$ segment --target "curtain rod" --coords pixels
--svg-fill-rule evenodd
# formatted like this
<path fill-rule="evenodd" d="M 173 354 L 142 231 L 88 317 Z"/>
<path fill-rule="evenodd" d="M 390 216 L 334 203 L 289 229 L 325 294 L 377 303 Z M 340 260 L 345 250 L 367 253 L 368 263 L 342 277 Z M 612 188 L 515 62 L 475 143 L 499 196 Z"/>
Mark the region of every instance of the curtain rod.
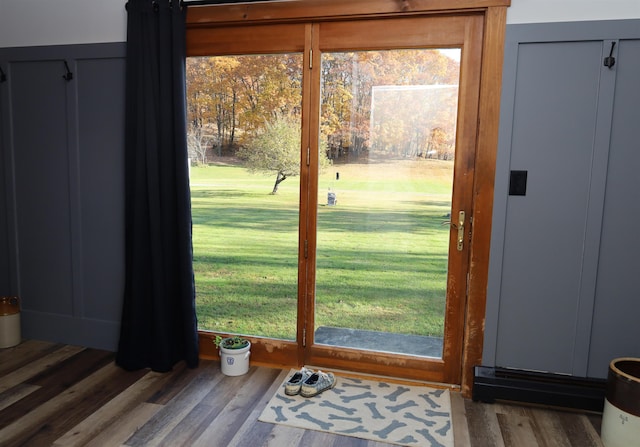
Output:
<path fill-rule="evenodd" d="M 179 0 L 180 7 L 185 6 L 197 6 L 216 5 L 235 4 L 246 3 L 244 4 L 261 3 L 267 3 L 275 1 L 292 1 L 290 0 L 195 0 L 189 1 L 183 0 Z M 153 1 L 154 8 L 157 12 L 158 5 L 156 0 Z M 128 10 L 128 1 L 125 5 L 125 9 Z M 168 0 L 170 5 L 172 2 L 172 0 Z"/>
<path fill-rule="evenodd" d="M 183 5 L 192 6 L 217 5 L 231 4 L 246 3 L 264 3 L 276 1 L 283 1 L 281 0 L 192 0 L 190 1 L 184 0 L 181 2 Z"/>

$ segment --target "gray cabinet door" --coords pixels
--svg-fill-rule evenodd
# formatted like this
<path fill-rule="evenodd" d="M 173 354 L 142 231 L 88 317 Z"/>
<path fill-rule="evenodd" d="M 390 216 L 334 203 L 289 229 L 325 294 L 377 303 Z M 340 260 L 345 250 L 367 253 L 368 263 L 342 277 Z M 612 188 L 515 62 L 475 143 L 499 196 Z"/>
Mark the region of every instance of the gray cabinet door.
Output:
<path fill-rule="evenodd" d="M 496 365 L 561 373 L 572 373 L 583 268 L 583 258 L 590 194 L 590 180 L 595 147 L 594 140 L 598 103 L 598 88 L 602 63 L 602 41 L 554 42 L 520 44 L 518 50 L 511 138 L 510 169 L 528 171 L 526 195 L 511 195 L 507 199 L 496 354 Z"/>
<path fill-rule="evenodd" d="M 5 149 L 6 145 L 4 141 L 5 133 L 3 116 L 7 90 L 0 82 L 0 296 L 12 294 L 10 267 L 9 247 L 8 212 L 6 200 L 6 174 L 10 165 L 8 155 Z"/>
<path fill-rule="evenodd" d="M 89 319 L 116 322 L 120 322 L 121 300 L 124 288 L 124 154 L 124 105 L 125 58 L 88 58 L 77 61 L 78 81 L 78 131 L 78 189 L 80 204 L 80 228 L 78 235 L 81 245 L 80 255 L 81 260 L 83 316 Z"/>
<path fill-rule="evenodd" d="M 71 256 L 70 188 L 66 98 L 67 86 L 63 76 L 65 63 L 61 60 L 11 62 L 11 112 L 15 177 L 16 229 L 17 236 L 19 288 L 23 309 L 55 314 L 71 314 L 73 309 L 72 297 Z"/>
<path fill-rule="evenodd" d="M 0 60 L 7 68 L 8 82 L 0 86 L 2 160 L 0 211 L 7 211 L 0 216 L 0 294 L 15 293 L 21 297 L 22 338 L 54 341 L 113 350 L 117 345 L 124 279 L 124 83 L 125 73 L 124 44 L 90 45 L 0 49 Z M 74 77 L 68 80 L 63 78 L 66 71 L 65 60 Z"/>
<path fill-rule="evenodd" d="M 637 227 L 640 220 L 640 193 L 637 184 L 640 172 L 640 53 L 640 40 L 621 40 L 618 44 L 618 55 L 616 59 L 616 81 L 608 169 L 600 251 L 589 363 L 589 376 L 605 377 L 609 362 L 616 357 L 627 356 L 640 357 L 640 291 L 638 287 L 640 276 L 640 232 Z"/>

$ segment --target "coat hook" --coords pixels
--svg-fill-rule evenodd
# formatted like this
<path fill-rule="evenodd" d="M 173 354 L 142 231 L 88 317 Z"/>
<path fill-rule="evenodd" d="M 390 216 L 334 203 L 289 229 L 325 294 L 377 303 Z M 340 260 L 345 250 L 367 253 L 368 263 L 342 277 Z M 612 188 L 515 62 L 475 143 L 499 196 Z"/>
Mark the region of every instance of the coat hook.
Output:
<path fill-rule="evenodd" d="M 65 79 L 67 81 L 71 81 L 73 78 L 73 73 L 70 71 L 69 66 L 66 60 L 64 62 L 66 70 L 66 74 L 64 76 L 63 74 L 63 79 Z"/>
<path fill-rule="evenodd" d="M 7 78 L 6 74 L 5 73 L 0 66 L 0 83 L 6 82 Z"/>
<path fill-rule="evenodd" d="M 611 48 L 609 57 L 605 57 L 604 62 L 604 66 L 608 67 L 610 69 L 614 66 L 616 61 L 614 56 L 613 55 L 614 50 L 616 43 L 614 40 L 611 44 Z"/>

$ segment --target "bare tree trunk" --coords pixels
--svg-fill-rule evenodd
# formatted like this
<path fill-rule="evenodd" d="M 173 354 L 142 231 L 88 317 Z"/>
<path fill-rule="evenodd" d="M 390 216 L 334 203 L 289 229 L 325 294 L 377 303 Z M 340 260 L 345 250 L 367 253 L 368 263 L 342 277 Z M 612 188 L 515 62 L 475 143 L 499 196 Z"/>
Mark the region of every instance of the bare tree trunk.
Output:
<path fill-rule="evenodd" d="M 237 94 L 237 93 L 234 88 L 233 92 L 232 105 L 231 127 L 231 131 L 230 142 L 229 140 L 230 147 L 233 147 L 234 142 L 235 138 L 236 124 L 236 105 L 238 101 Z"/>
<path fill-rule="evenodd" d="M 279 184 L 287 178 L 286 175 L 281 172 L 278 172 L 275 184 L 271 193 L 273 195 L 277 194 Z"/>

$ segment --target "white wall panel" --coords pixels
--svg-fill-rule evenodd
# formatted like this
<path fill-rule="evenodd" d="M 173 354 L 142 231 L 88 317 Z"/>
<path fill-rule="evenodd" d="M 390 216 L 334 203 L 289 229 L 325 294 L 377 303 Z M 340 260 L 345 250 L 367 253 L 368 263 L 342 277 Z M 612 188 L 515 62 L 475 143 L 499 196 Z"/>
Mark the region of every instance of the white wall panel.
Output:
<path fill-rule="evenodd" d="M 89 43 L 122 42 L 126 40 L 126 21 L 125 0 L 0 0 L 0 48 L 30 46 L 57 45 Z"/>
<path fill-rule="evenodd" d="M 611 20 L 640 18 L 640 1 L 636 0 L 512 0 L 512 4 L 508 11 L 507 18 L 507 24 L 526 23 L 535 23 L 604 20 Z"/>

